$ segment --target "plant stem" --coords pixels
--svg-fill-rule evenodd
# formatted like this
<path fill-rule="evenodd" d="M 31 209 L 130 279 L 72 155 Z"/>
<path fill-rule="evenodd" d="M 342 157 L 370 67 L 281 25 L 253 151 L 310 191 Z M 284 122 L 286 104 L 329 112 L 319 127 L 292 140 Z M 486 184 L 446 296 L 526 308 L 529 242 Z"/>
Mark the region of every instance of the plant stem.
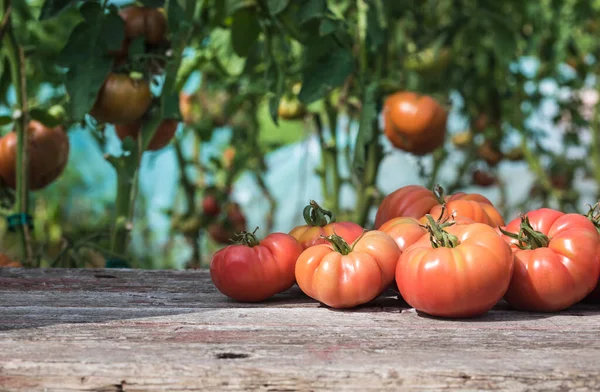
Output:
<path fill-rule="evenodd" d="M 592 172 L 594 173 L 597 186 L 599 187 L 596 192 L 596 200 L 600 200 L 600 133 L 600 108 L 597 104 L 594 114 L 591 130 L 592 137 L 591 144 L 592 168 Z M 600 92 L 600 83 L 596 89 L 599 94 Z"/>
<path fill-rule="evenodd" d="M 366 165 L 364 175 L 357 189 L 357 201 L 355 222 L 364 227 L 367 223 L 368 215 L 377 194 L 376 183 L 378 173 L 379 165 L 383 156 L 382 146 L 377 141 L 369 143 L 367 150 Z M 372 126 L 375 127 L 379 126 L 377 120 L 374 120 Z"/>
<path fill-rule="evenodd" d="M 2 28 L 3 36 L 3 45 L 9 61 L 11 79 L 16 95 L 16 105 L 21 114 L 16 117 L 15 127 L 17 134 L 17 154 L 16 175 L 17 179 L 16 200 L 16 209 L 19 214 L 28 214 L 29 210 L 28 175 L 28 125 L 29 117 L 26 88 L 25 59 L 23 50 L 20 46 L 15 38 L 10 17 L 11 4 L 10 0 L 0 0 L 1 8 L 3 15 Z M 19 227 L 21 240 L 21 252 L 24 264 L 29 265 L 33 264 L 33 252 L 31 246 L 31 241 L 29 227 L 26 223 Z"/>
<path fill-rule="evenodd" d="M 339 161 L 337 131 L 337 115 L 336 110 L 330 103 L 330 99 L 325 99 L 325 112 L 330 130 L 331 138 L 331 143 L 328 144 L 323 152 L 326 167 L 325 168 L 325 172 L 330 174 L 332 185 L 329 202 L 330 203 L 329 207 L 335 215 L 340 215 L 340 200 L 341 178 L 339 170 Z"/>

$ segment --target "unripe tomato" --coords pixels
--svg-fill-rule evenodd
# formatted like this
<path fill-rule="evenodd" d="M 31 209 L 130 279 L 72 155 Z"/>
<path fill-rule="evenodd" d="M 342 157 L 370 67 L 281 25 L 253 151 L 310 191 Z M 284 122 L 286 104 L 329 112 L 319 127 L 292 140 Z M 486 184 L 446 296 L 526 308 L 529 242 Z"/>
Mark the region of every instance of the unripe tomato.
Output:
<path fill-rule="evenodd" d="M 455 146 L 459 148 L 463 148 L 469 145 L 473 139 L 472 134 L 470 131 L 465 131 L 456 134 L 452 136 L 452 142 Z"/>
<path fill-rule="evenodd" d="M 302 251 L 300 244 L 292 237 L 283 233 L 272 233 L 259 242 L 251 233 L 243 233 L 241 242 L 225 247 L 214 254 L 210 263 L 210 273 L 212 281 L 220 292 L 238 301 L 251 302 L 262 301 L 274 295 L 290 288 L 295 282 L 295 269 L 296 261 Z"/>
<path fill-rule="evenodd" d="M 145 42 L 149 44 L 158 44 L 165 40 L 167 29 L 167 21 L 165 15 L 157 9 L 148 7 L 131 6 L 122 9 L 119 13 L 125 24 L 125 39 L 132 40 L 141 36 L 145 36 Z"/>
<path fill-rule="evenodd" d="M 415 53 L 410 54 L 404 58 L 403 67 L 408 70 L 413 70 L 420 73 L 427 74 L 439 73 L 448 67 L 450 60 L 451 51 L 447 48 L 441 48 L 437 51 L 434 47 L 430 47 Z"/>
<path fill-rule="evenodd" d="M 28 123 L 28 181 L 29 189 L 34 190 L 42 189 L 57 179 L 66 167 L 68 160 L 70 148 L 69 138 L 62 126 L 50 128 L 37 121 L 33 120 Z M 0 139 L 0 175 L 4 181 L 5 185 L 13 189 L 16 187 L 17 132 L 11 132 Z"/>
<path fill-rule="evenodd" d="M 303 118 L 307 112 L 306 107 L 296 98 L 289 99 L 285 97 L 281 99 L 278 109 L 278 116 L 284 119 L 289 120 L 294 120 Z"/>
<path fill-rule="evenodd" d="M 171 141 L 175 134 L 177 129 L 178 123 L 176 120 L 170 119 L 165 119 L 160 124 L 149 144 L 148 149 L 154 151 L 164 148 Z M 142 125 L 139 121 L 134 123 L 124 125 L 118 123 L 115 127 L 116 133 L 120 140 L 124 140 L 128 136 L 136 140 L 140 132 Z"/>
<path fill-rule="evenodd" d="M 424 155 L 443 145 L 446 134 L 447 111 L 432 97 L 411 92 L 399 92 L 390 96 L 385 100 L 383 112 L 384 120 L 384 131 L 386 136 L 395 147 L 417 155 Z"/>
<path fill-rule="evenodd" d="M 218 201 L 214 195 L 209 195 L 205 196 L 202 202 L 202 206 L 204 214 L 208 216 L 216 216 L 220 213 L 221 209 L 221 208 Z"/>
<path fill-rule="evenodd" d="M 144 80 L 134 80 L 125 74 L 111 73 L 105 81 L 98 94 L 90 113 L 97 121 L 115 124 L 128 124 L 137 121 L 149 108 L 152 102 L 152 95 L 148 82 Z"/>

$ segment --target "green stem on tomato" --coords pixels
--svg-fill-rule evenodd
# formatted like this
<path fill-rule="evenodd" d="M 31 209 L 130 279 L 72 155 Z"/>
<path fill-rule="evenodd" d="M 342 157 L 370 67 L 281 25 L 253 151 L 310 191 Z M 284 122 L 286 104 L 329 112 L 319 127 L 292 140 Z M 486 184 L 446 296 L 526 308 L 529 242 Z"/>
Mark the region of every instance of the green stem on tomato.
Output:
<path fill-rule="evenodd" d="M 18 43 L 15 37 L 10 16 L 11 8 L 11 4 L 10 0 L 0 0 L 0 9 L 2 12 L 2 20 L 6 22 L 3 27 L 4 34 L 2 41 L 9 63 L 10 69 L 11 81 L 15 90 L 16 100 L 16 104 L 20 111 L 20 115 L 16 116 L 15 126 L 17 135 L 16 190 L 16 209 L 19 214 L 28 214 L 29 210 L 28 173 L 28 129 L 29 113 L 27 100 L 25 66 L 25 59 L 22 47 Z M 29 227 L 26 223 L 19 226 L 20 234 L 21 254 L 25 265 L 31 265 L 33 262 L 33 255 Z"/>

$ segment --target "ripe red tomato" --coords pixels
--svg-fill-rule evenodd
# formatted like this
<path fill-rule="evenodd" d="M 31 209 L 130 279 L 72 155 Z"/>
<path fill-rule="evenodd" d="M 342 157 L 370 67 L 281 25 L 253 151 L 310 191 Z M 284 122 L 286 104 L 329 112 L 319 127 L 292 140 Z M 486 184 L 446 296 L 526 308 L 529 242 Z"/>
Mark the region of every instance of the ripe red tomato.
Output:
<path fill-rule="evenodd" d="M 389 235 L 397 244 L 401 252 L 403 252 L 411 245 L 427 233 L 426 229 L 417 219 L 410 217 L 397 217 L 388 221 L 381 226 L 379 230 Z"/>
<path fill-rule="evenodd" d="M 172 119 L 164 119 L 159 125 L 148 147 L 148 150 L 155 151 L 164 148 L 173 138 L 177 130 L 178 122 Z M 128 135 L 136 141 L 141 129 L 142 125 L 138 120 L 138 122 L 122 125 L 117 124 L 115 127 L 116 133 L 120 140 L 124 140 Z"/>
<path fill-rule="evenodd" d="M 385 197 L 378 208 L 375 220 L 375 229 L 379 228 L 386 222 L 396 217 L 412 217 L 424 221 L 424 216 L 429 213 L 437 219 L 442 213 L 442 203 L 445 203 L 445 218 L 452 214 L 456 217 L 466 218 L 493 226 L 504 225 L 504 220 L 489 199 L 479 194 L 469 194 L 461 192 L 446 196 L 443 195 L 443 190 L 439 186 L 434 192 L 420 185 L 410 185 L 398 189 Z"/>
<path fill-rule="evenodd" d="M 217 216 L 221 212 L 221 208 L 218 201 L 214 195 L 210 195 L 205 196 L 202 203 L 203 209 L 204 214 L 208 216 Z"/>
<path fill-rule="evenodd" d="M 134 80 L 125 74 L 111 73 L 105 81 L 98 94 L 90 113 L 97 121 L 116 124 L 128 124 L 137 121 L 149 108 L 152 102 L 152 95 L 148 82 L 144 80 Z"/>
<path fill-rule="evenodd" d="M 505 296 L 506 301 L 516 309 L 529 311 L 552 312 L 563 310 L 580 301 L 595 289 L 600 273 L 600 237 L 593 223 L 581 214 L 568 214 L 548 208 L 542 208 L 528 212 L 521 218 L 514 219 L 504 228 L 505 233 L 520 233 L 523 240 L 521 244 L 512 234 L 502 236 L 512 247 L 515 257 L 515 268 L 511 283 Z"/>
<path fill-rule="evenodd" d="M 144 36 L 147 44 L 158 44 L 165 40 L 167 31 L 167 21 L 165 15 L 156 8 L 133 6 L 122 8 L 119 13 L 125 24 L 125 38 L 130 41 L 138 37 Z"/>
<path fill-rule="evenodd" d="M 341 237 L 348 243 L 353 243 L 363 233 L 364 229 L 358 224 L 351 222 L 335 222 L 332 212 L 323 209 L 312 199 L 309 205 L 304 208 L 304 216 L 307 225 L 297 226 L 288 233 L 299 241 L 304 249 L 319 244 L 328 244 L 327 240 L 321 237 L 336 234 Z"/>
<path fill-rule="evenodd" d="M 400 292 L 405 301 L 418 310 L 431 315 L 441 317 L 462 318 L 478 316 L 490 310 L 504 295 L 509 285 L 513 268 L 513 256 L 510 248 L 492 227 L 479 223 L 457 224 L 445 228 L 441 235 L 433 236 L 436 247 L 432 246 L 432 235 L 426 234 L 402 253 L 396 269 L 396 282 Z"/>
<path fill-rule="evenodd" d="M 497 179 L 495 175 L 489 172 L 477 169 L 479 170 L 473 171 L 472 176 L 472 184 L 483 187 L 489 187 L 497 183 Z"/>
<path fill-rule="evenodd" d="M 245 233 L 240 244 L 236 244 L 225 247 L 214 254 L 210 263 L 210 273 L 212 281 L 220 292 L 238 301 L 251 302 L 261 301 L 290 288 L 295 282 L 295 263 L 302 250 L 300 244 L 292 237 L 283 233 L 272 233 L 259 242 L 252 233 Z"/>
<path fill-rule="evenodd" d="M 352 248 L 341 237 L 334 235 L 328 237 L 333 244 L 324 244 L 316 245 L 306 249 L 299 257 L 296 263 L 295 273 L 297 284 L 305 294 L 333 308 L 350 308 L 371 301 L 393 282 L 395 269 L 400 253 L 398 247 L 392 238 L 380 231 L 369 231 L 356 241 Z"/>
<path fill-rule="evenodd" d="M 417 155 L 423 155 L 433 151 L 444 143 L 446 133 L 447 111 L 432 97 L 411 92 L 403 91 L 389 96 L 385 101 L 383 110 L 384 124 L 384 133 L 395 147 Z"/>
<path fill-rule="evenodd" d="M 70 149 L 69 139 L 63 127 L 50 128 L 37 121 L 31 120 L 28 125 L 28 182 L 30 190 L 38 190 L 46 187 L 58 178 L 62 173 L 67 165 Z M 0 176 L 4 181 L 5 185 L 13 189 L 16 187 L 17 132 L 11 132 L 0 139 Z"/>

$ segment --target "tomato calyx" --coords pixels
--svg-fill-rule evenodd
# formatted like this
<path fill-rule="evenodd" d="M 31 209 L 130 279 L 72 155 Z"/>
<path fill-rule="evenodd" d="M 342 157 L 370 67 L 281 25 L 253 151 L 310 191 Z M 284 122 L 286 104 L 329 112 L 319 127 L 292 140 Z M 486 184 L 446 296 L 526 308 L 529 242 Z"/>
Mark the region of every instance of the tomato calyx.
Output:
<path fill-rule="evenodd" d="M 303 211 L 303 216 L 307 225 L 315 227 L 317 226 L 323 227 L 330 223 L 335 222 L 335 216 L 333 212 L 323 209 L 315 200 L 310 200 L 310 204 L 305 207 Z"/>
<path fill-rule="evenodd" d="M 593 223 L 597 230 L 600 235 L 600 201 L 593 205 L 593 206 L 589 205 L 589 210 L 585 216 Z"/>
<path fill-rule="evenodd" d="M 444 228 L 452 225 L 456 222 L 447 220 L 445 221 L 435 220 L 430 214 L 426 214 L 425 216 L 428 222 L 424 227 L 427 229 L 430 235 L 430 241 L 433 248 L 438 248 L 442 247 L 453 248 L 457 247 L 460 243 L 458 237 L 444 230 Z M 443 210 L 442 215 L 443 217 Z"/>
<path fill-rule="evenodd" d="M 536 230 L 532 227 L 528 217 L 524 215 L 521 215 L 521 222 L 518 233 L 509 232 L 499 227 L 500 232 L 510 238 L 515 239 L 519 242 L 515 245 L 523 250 L 531 250 L 539 248 L 548 247 L 550 240 L 548 236 Z"/>
<path fill-rule="evenodd" d="M 328 236 L 323 235 L 319 236 L 324 239 L 331 244 L 335 251 L 340 253 L 343 255 L 347 255 L 353 251 L 355 246 L 358 242 L 364 235 L 367 232 L 364 229 L 362 233 L 352 244 L 349 244 L 340 236 L 336 234 L 334 229 L 334 233 Z"/>
<path fill-rule="evenodd" d="M 260 242 L 255 235 L 258 229 L 258 227 L 256 227 L 254 231 L 252 233 L 245 231 L 243 231 L 235 236 L 239 238 L 238 239 L 235 243 L 239 245 L 243 245 L 247 246 L 252 247 L 256 246 L 260 244 Z"/>

